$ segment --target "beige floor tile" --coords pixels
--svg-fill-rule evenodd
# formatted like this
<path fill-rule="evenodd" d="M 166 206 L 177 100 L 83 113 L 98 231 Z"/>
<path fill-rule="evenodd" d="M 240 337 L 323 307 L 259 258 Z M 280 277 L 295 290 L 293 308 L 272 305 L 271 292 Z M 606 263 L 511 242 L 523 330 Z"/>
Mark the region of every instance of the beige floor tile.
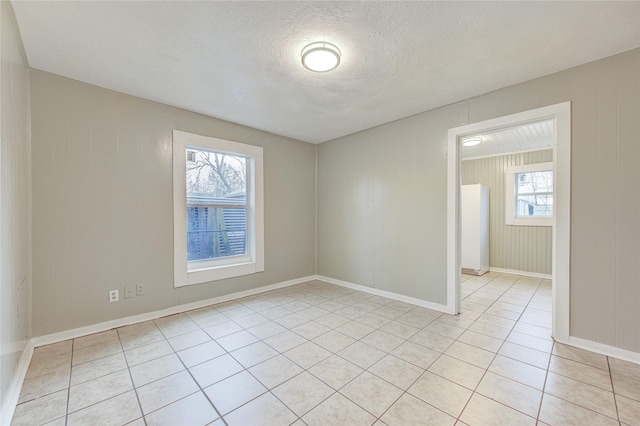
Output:
<path fill-rule="evenodd" d="M 608 371 L 590 366 L 564 358 L 553 355 L 549 365 L 549 371 L 564 376 L 598 387 L 611 392 L 612 388 L 611 378 Z"/>
<path fill-rule="evenodd" d="M 146 421 L 148 426 L 199 425 L 207 425 L 219 417 L 217 413 L 205 396 L 201 392 L 197 392 L 190 395 L 145 416 Z"/>
<path fill-rule="evenodd" d="M 358 340 L 366 336 L 376 330 L 374 328 L 356 321 L 352 321 L 336 328 L 336 331 L 348 336 L 354 339 Z"/>
<path fill-rule="evenodd" d="M 73 366 L 98 359 L 124 351 L 118 339 L 110 342 L 93 345 L 85 348 L 73 351 L 72 364 Z"/>
<path fill-rule="evenodd" d="M 56 370 L 51 373 L 41 375 L 31 379 L 24 380 L 18 402 L 21 403 L 50 394 L 69 387 L 70 377 L 70 368 Z"/>
<path fill-rule="evenodd" d="M 125 351 L 147 345 L 157 342 L 161 341 L 165 341 L 165 337 L 160 331 L 154 324 L 155 328 L 143 334 L 137 334 L 127 335 L 120 338 L 122 346 Z"/>
<path fill-rule="evenodd" d="M 292 313 L 293 312 L 289 310 L 280 306 L 276 306 L 276 307 L 261 311 L 260 313 L 271 320 L 272 320 L 288 315 Z"/>
<path fill-rule="evenodd" d="M 309 369 L 309 372 L 319 378 L 333 388 L 337 390 L 341 388 L 357 376 L 362 373 L 363 369 L 344 359 L 337 355 L 333 355 Z"/>
<path fill-rule="evenodd" d="M 73 346 L 73 340 L 67 340 L 61 342 L 43 346 L 37 347 L 34 350 L 32 358 L 32 362 L 37 362 L 38 360 L 51 358 L 57 355 L 67 354 L 72 352 Z"/>
<path fill-rule="evenodd" d="M 339 393 L 335 393 L 330 397 L 305 415 L 302 419 L 308 426 L 339 426 L 350 425 L 354 426 L 359 425 L 371 425 L 376 421 L 375 417 Z"/>
<path fill-rule="evenodd" d="M 272 390 L 272 393 L 300 418 L 327 398 L 332 395 L 335 391 L 324 383 L 314 376 L 306 372 L 302 373 L 281 384 Z"/>
<path fill-rule="evenodd" d="M 232 321 L 226 321 L 204 328 L 204 330 L 211 338 L 215 339 L 244 330 L 241 326 Z"/>
<path fill-rule="evenodd" d="M 44 424 L 44 426 L 66 426 L 66 416 L 64 416 L 57 419 L 51 421 Z M 145 426 L 144 423 L 144 422 L 141 423 L 143 424 L 138 426 Z M 130 425 L 131 423 L 127 424 Z"/>
<path fill-rule="evenodd" d="M 69 395 L 68 412 L 70 413 L 81 409 L 123 393 L 133 389 L 129 371 L 125 370 L 121 370 L 88 382 L 73 386 L 69 390 Z"/>
<path fill-rule="evenodd" d="M 196 392 L 199 390 L 197 385 L 187 371 L 183 371 L 148 384 L 137 389 L 137 393 L 142 410 L 145 415 L 153 412 L 165 406 Z"/>
<path fill-rule="evenodd" d="M 606 356 L 598 354 L 578 348 L 559 343 L 555 343 L 552 354 L 565 358 L 585 364 L 609 371 L 609 368 Z"/>
<path fill-rule="evenodd" d="M 275 335 L 281 333 L 287 329 L 276 322 L 270 320 L 268 321 L 250 328 L 246 331 L 248 331 L 259 339 L 265 339 Z"/>
<path fill-rule="evenodd" d="M 440 353 L 411 342 L 405 342 L 392 351 L 391 354 L 420 367 L 426 369 L 440 356 Z"/>
<path fill-rule="evenodd" d="M 436 323 L 435 321 L 430 324 L 424 328 L 424 332 L 425 331 L 442 336 L 452 339 L 455 339 L 461 335 L 466 329 L 458 327 L 449 324 L 443 323 Z"/>
<path fill-rule="evenodd" d="M 467 388 L 473 390 L 480 381 L 486 370 L 457 359 L 442 354 L 427 370 Z"/>
<path fill-rule="evenodd" d="M 11 424 L 18 426 L 29 426 L 43 424 L 54 420 L 64 416 L 67 409 L 67 401 L 68 391 L 65 389 L 24 403 L 18 404 L 15 410 Z"/>
<path fill-rule="evenodd" d="M 485 350 L 495 353 L 499 350 L 504 343 L 504 341 L 500 339 L 495 338 L 469 330 L 467 330 L 456 340 L 476 347 Z"/>
<path fill-rule="evenodd" d="M 243 371 L 204 389 L 205 392 L 222 415 L 234 410 L 240 406 L 267 392 L 266 388 L 248 372 Z"/>
<path fill-rule="evenodd" d="M 158 319 L 160 320 L 155 320 L 156 324 L 166 339 L 173 337 L 195 331 L 199 330 L 201 328 L 187 316 L 183 314 L 178 314 L 175 316 L 180 318 L 171 321 L 161 322 L 164 318 Z"/>
<path fill-rule="evenodd" d="M 211 340 L 211 339 L 204 331 L 200 330 L 195 331 L 180 335 L 167 339 L 174 351 L 178 351 L 192 347 Z"/>
<path fill-rule="evenodd" d="M 92 346 L 113 342 L 119 342 L 119 337 L 117 332 L 114 328 L 114 330 L 110 330 L 93 334 L 86 336 L 74 339 L 73 342 L 73 352 Z"/>
<path fill-rule="evenodd" d="M 472 397 L 460 417 L 461 420 L 471 426 L 478 425 L 508 425 L 512 426 L 521 425 L 535 425 L 536 421 L 535 419 L 476 393 Z"/>
<path fill-rule="evenodd" d="M 364 343 L 357 341 L 356 342 L 337 353 L 342 357 L 364 369 L 368 368 L 385 356 L 385 352 L 382 351 Z"/>
<path fill-rule="evenodd" d="M 473 392 L 468 389 L 432 373 L 427 372 L 422 376 L 409 388 L 408 393 L 452 416 L 457 418 L 459 416 Z"/>
<path fill-rule="evenodd" d="M 235 318 L 234 321 L 235 322 L 245 329 L 250 328 L 269 321 L 269 319 L 259 313 L 254 312 L 254 313 L 239 318 Z"/>
<path fill-rule="evenodd" d="M 404 394 L 394 404 L 381 418 L 383 424 L 391 426 L 422 425 L 426 426 L 435 425 L 452 425 L 456 423 L 456 419 L 409 394 Z"/>
<path fill-rule="evenodd" d="M 423 374 L 425 370 L 399 358 L 392 355 L 387 355 L 367 370 L 379 377 L 404 390 L 406 390 L 419 376 Z"/>
<path fill-rule="evenodd" d="M 208 327 L 211 327 L 221 323 L 228 322 L 229 318 L 218 312 L 215 311 L 207 315 L 199 316 L 196 318 L 192 318 L 195 323 L 200 327 L 204 329 Z"/>
<path fill-rule="evenodd" d="M 231 309 L 223 311 L 224 315 L 233 320 L 245 317 L 256 312 L 248 307 L 239 303 Z"/>
<path fill-rule="evenodd" d="M 490 307 L 485 311 L 487 315 L 490 315 L 498 317 L 502 319 L 510 320 L 515 322 L 520 317 L 521 313 L 495 306 L 497 302 Z"/>
<path fill-rule="evenodd" d="M 216 340 L 217 343 L 223 347 L 226 351 L 230 352 L 243 347 L 249 345 L 258 341 L 258 339 L 252 334 L 247 331 L 243 330 L 238 332 L 222 337 Z"/>
<path fill-rule="evenodd" d="M 551 353 L 553 345 L 553 340 L 549 338 L 550 339 L 545 339 L 525 334 L 514 331 L 508 336 L 507 341 L 524 346 L 544 352 Z"/>
<path fill-rule="evenodd" d="M 634 399 L 640 402 L 640 381 L 632 378 L 612 373 L 611 378 L 612 376 L 614 391 L 616 395 L 622 395 L 628 398 Z"/>
<path fill-rule="evenodd" d="M 239 349 L 230 353 L 230 355 L 246 368 L 248 368 L 267 360 L 279 354 L 277 351 L 266 344 L 262 342 L 257 342 Z"/>
<path fill-rule="evenodd" d="M 332 355 L 332 353 L 312 342 L 307 342 L 284 353 L 285 356 L 296 363 L 304 369 L 308 369 L 309 368 L 326 358 Z"/>
<path fill-rule="evenodd" d="M 545 386 L 544 392 L 597 412 L 612 418 L 617 419 L 616 407 L 614 399 L 613 393 L 601 389 L 551 372 L 549 372 Z"/>
<path fill-rule="evenodd" d="M 306 342 L 307 340 L 301 336 L 288 330 L 263 340 L 267 344 L 272 347 L 276 350 L 282 353 L 287 351 Z"/>
<path fill-rule="evenodd" d="M 168 376 L 183 370 L 185 369 L 184 365 L 176 354 L 170 354 L 163 357 L 134 366 L 129 370 L 135 387 L 137 388 L 151 382 Z"/>
<path fill-rule="evenodd" d="M 315 321 L 332 329 L 334 329 L 351 321 L 351 320 L 347 318 L 334 313 L 329 313 L 329 314 L 316 318 Z"/>
<path fill-rule="evenodd" d="M 388 353 L 392 351 L 405 341 L 404 339 L 397 337 L 379 330 L 377 330 L 360 339 L 361 343 L 362 342 Z"/>
<path fill-rule="evenodd" d="M 159 331 L 159 330 L 154 321 L 147 321 L 120 327 L 116 329 L 116 330 L 120 339 L 121 339 L 138 335 L 143 335 L 155 331 Z"/>
<path fill-rule="evenodd" d="M 489 398 L 497 401 L 507 406 L 524 413 L 532 417 L 537 417 L 543 392 L 491 372 L 487 372 L 475 391 Z"/>
<path fill-rule="evenodd" d="M 451 338 L 442 336 L 438 334 L 433 333 L 429 331 L 428 332 L 426 328 L 421 331 L 415 334 L 409 341 L 413 342 L 432 350 L 439 352 L 444 352 L 455 340 Z"/>
<path fill-rule="evenodd" d="M 444 353 L 449 356 L 461 360 L 481 368 L 486 369 L 491 363 L 495 355 L 495 353 L 478 348 L 456 340 Z"/>
<path fill-rule="evenodd" d="M 393 321 L 380 328 L 379 330 L 395 336 L 404 340 L 408 339 L 417 333 L 420 329 L 416 327 L 396 321 Z"/>
<path fill-rule="evenodd" d="M 467 329 L 476 319 L 460 316 L 462 315 L 452 315 L 446 314 L 441 316 L 432 323 L 433 324 L 443 323 L 460 328 Z"/>
<path fill-rule="evenodd" d="M 619 395 L 615 397 L 616 399 L 618 411 L 620 421 L 626 424 L 631 425 L 640 425 L 640 401 L 635 400 Z"/>
<path fill-rule="evenodd" d="M 359 317 L 354 321 L 356 321 L 374 328 L 378 329 L 382 327 L 391 322 L 391 319 L 385 317 L 371 312 L 369 312 Z"/>
<path fill-rule="evenodd" d="M 400 396 L 404 392 L 391 384 L 366 371 L 343 387 L 339 392 L 372 414 L 377 417 L 381 416 Z"/>
<path fill-rule="evenodd" d="M 118 353 L 116 354 L 82 364 L 74 366 L 71 371 L 71 379 L 70 383 L 72 386 L 95 379 L 102 376 L 128 368 L 124 353 Z"/>
<path fill-rule="evenodd" d="M 111 425 L 116 426 L 126 424 L 142 417 L 142 415 L 135 392 L 130 391 L 125 393 L 95 404 L 70 414 L 68 417 L 67 425 L 71 426 L 78 425 L 96 425 L 107 426 Z"/>
<path fill-rule="evenodd" d="M 140 346 L 124 352 L 127 362 L 130 367 L 167 355 L 173 353 L 173 350 L 166 340 L 162 340 L 157 342 L 142 346 Z"/>
<path fill-rule="evenodd" d="M 314 339 L 330 331 L 331 329 L 325 326 L 314 321 L 310 321 L 306 323 L 293 328 L 290 330 L 296 333 L 309 340 Z"/>
<path fill-rule="evenodd" d="M 609 363 L 611 371 L 616 374 L 624 376 L 629 377 L 635 380 L 640 380 L 640 364 L 633 363 L 617 359 L 618 358 L 609 357 Z"/>
<path fill-rule="evenodd" d="M 543 396 L 539 419 L 543 422 L 550 425 L 578 425 L 601 426 L 613 426 L 618 425 L 617 421 L 611 418 L 604 416 L 593 411 L 545 393 Z"/>
<path fill-rule="evenodd" d="M 71 352 L 67 352 L 48 357 L 44 356 L 40 357 L 36 360 L 32 360 L 27 371 L 25 378 L 30 379 L 40 376 L 57 372 L 61 370 L 67 371 L 71 366 Z"/>
<path fill-rule="evenodd" d="M 367 311 L 352 306 L 348 306 L 346 307 L 333 312 L 348 319 L 353 320 L 367 313 Z"/>
<path fill-rule="evenodd" d="M 297 416 L 276 398 L 270 393 L 266 393 L 261 396 L 253 400 L 228 414 L 224 416 L 225 421 L 231 426 L 238 425 L 271 425 L 275 426 L 288 425 L 296 421 Z"/>
<path fill-rule="evenodd" d="M 500 355 L 523 362 L 542 369 L 547 369 L 550 361 L 550 354 L 545 352 L 539 351 L 509 342 L 505 342 L 498 352 Z"/>
<path fill-rule="evenodd" d="M 265 386 L 269 389 L 271 389 L 284 382 L 303 371 L 301 368 L 292 361 L 282 355 L 278 355 L 249 369 L 249 372 L 253 375 Z"/>
<path fill-rule="evenodd" d="M 426 316 L 419 314 L 415 313 L 414 311 L 410 311 L 397 318 L 395 321 L 409 325 L 421 329 L 429 324 L 434 321 L 436 317 L 430 316 Z"/>
<path fill-rule="evenodd" d="M 510 329 L 479 321 L 478 320 L 467 329 L 469 330 L 492 337 L 503 340 L 507 338 L 511 331 Z"/>
<path fill-rule="evenodd" d="M 228 354 L 223 355 L 205 362 L 189 368 L 190 372 L 201 387 L 204 388 L 209 386 L 226 378 L 243 370 L 245 368 Z"/>
<path fill-rule="evenodd" d="M 519 382 L 534 388 L 538 390 L 542 390 L 545 382 L 546 370 L 541 369 L 525 363 L 520 362 L 516 360 L 498 355 L 491 364 L 488 370 L 503 376 Z"/>
<path fill-rule="evenodd" d="M 214 341 L 209 341 L 193 347 L 177 352 L 177 354 L 187 367 L 190 368 L 194 366 L 210 360 L 222 355 L 226 353 L 224 350 L 219 344 Z"/>
<path fill-rule="evenodd" d="M 394 308 L 387 305 L 381 307 L 374 310 L 373 312 L 378 315 L 382 316 L 388 319 L 394 320 L 407 312 L 400 310 Z"/>
<path fill-rule="evenodd" d="M 298 313 L 295 312 L 276 319 L 274 321 L 279 324 L 286 328 L 290 329 L 296 327 L 305 323 L 309 322 L 309 318 L 305 317 Z"/>
<path fill-rule="evenodd" d="M 313 339 L 313 342 L 321 346 L 331 352 L 335 353 L 340 351 L 352 344 L 356 341 L 355 339 L 335 330 L 332 330 Z"/>
<path fill-rule="evenodd" d="M 551 328 L 542 327 L 530 324 L 519 322 L 514 326 L 513 331 L 519 332 L 525 334 L 526 334 L 544 339 L 551 339 Z"/>

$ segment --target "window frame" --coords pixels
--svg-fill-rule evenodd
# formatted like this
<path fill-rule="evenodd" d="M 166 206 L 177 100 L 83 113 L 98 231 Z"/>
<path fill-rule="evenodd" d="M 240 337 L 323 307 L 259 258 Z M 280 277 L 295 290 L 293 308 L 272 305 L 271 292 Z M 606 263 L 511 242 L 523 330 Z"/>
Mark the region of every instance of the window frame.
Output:
<path fill-rule="evenodd" d="M 174 223 L 174 284 L 175 288 L 252 274 L 264 271 L 264 215 L 263 148 L 256 146 L 177 130 L 173 130 L 173 201 Z M 187 211 L 186 176 L 186 149 L 200 149 L 247 157 L 247 182 L 246 186 L 247 208 L 247 253 L 243 255 L 221 257 L 217 259 L 187 261 Z"/>
<path fill-rule="evenodd" d="M 512 167 L 507 168 L 505 172 L 505 221 L 506 225 L 517 226 L 544 226 L 549 227 L 553 226 L 553 222 L 555 214 L 555 206 L 552 210 L 552 216 L 516 216 L 516 208 L 517 196 L 515 179 L 518 174 L 547 171 L 552 171 L 554 174 L 553 191 L 550 195 L 555 195 L 555 190 L 556 182 L 553 162 L 544 162 Z"/>

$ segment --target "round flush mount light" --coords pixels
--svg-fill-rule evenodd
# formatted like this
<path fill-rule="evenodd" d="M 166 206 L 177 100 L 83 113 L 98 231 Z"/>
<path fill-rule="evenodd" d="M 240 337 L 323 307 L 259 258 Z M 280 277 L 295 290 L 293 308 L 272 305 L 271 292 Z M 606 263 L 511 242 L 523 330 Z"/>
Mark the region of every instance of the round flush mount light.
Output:
<path fill-rule="evenodd" d="M 302 63 L 305 68 L 315 72 L 326 72 L 335 69 L 340 63 L 341 53 L 337 46 L 326 42 L 314 42 L 305 46 L 301 51 Z"/>
<path fill-rule="evenodd" d="M 462 145 L 468 147 L 479 145 L 482 141 L 482 138 L 480 137 L 472 137 L 470 138 L 465 139 L 462 141 Z"/>

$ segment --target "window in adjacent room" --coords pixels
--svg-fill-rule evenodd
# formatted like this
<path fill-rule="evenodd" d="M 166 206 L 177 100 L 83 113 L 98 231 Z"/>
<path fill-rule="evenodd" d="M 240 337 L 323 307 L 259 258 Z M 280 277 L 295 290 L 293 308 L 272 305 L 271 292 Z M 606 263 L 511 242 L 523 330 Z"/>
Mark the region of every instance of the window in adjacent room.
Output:
<path fill-rule="evenodd" d="M 553 226 L 553 163 L 548 162 L 508 168 L 506 172 L 506 196 L 505 200 L 506 212 L 506 224 L 520 226 Z"/>
<path fill-rule="evenodd" d="M 175 130 L 173 136 L 174 222 L 174 282 L 176 287 L 212 281 L 264 271 L 263 226 L 263 179 L 262 148 L 230 141 Z"/>

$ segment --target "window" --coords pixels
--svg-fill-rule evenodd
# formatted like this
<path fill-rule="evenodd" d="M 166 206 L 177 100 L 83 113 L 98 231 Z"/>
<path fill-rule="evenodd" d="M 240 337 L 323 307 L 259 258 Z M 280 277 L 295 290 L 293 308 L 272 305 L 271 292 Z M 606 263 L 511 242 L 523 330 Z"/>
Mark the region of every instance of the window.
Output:
<path fill-rule="evenodd" d="M 506 172 L 506 196 L 505 200 L 506 212 L 506 224 L 520 226 L 553 226 L 553 163 L 548 162 L 508 168 Z"/>
<path fill-rule="evenodd" d="M 175 130 L 173 134 L 174 224 L 174 282 L 176 287 L 212 281 L 264 271 L 262 148 Z"/>

